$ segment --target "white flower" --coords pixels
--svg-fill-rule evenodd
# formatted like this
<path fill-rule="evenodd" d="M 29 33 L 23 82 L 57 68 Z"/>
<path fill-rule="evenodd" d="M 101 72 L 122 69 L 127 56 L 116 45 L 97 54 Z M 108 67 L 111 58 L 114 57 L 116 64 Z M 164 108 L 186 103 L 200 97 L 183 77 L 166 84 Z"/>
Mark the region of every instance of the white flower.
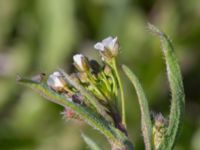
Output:
<path fill-rule="evenodd" d="M 117 37 L 114 38 L 110 36 L 106 38 L 101 42 L 99 42 L 94 45 L 94 48 L 98 50 L 103 51 L 106 49 L 109 49 L 111 51 L 115 49 L 116 49 L 116 45 L 118 49 L 118 42 Z"/>
<path fill-rule="evenodd" d="M 54 73 L 50 75 L 47 81 L 47 85 L 56 91 L 60 91 L 65 87 L 66 83 L 63 78 L 62 74 L 59 72 L 54 72 Z"/>
<path fill-rule="evenodd" d="M 83 68 L 82 59 L 85 57 L 81 54 L 77 54 L 73 56 L 73 59 L 76 64 L 81 68 Z"/>
<path fill-rule="evenodd" d="M 84 71 L 88 70 L 88 62 L 86 57 L 81 54 L 77 54 L 73 56 L 74 63 L 76 67 L 79 71 Z"/>
<path fill-rule="evenodd" d="M 117 56 L 119 48 L 118 38 L 116 37 L 114 38 L 110 36 L 105 39 L 101 41 L 103 42 L 99 42 L 94 45 L 94 48 L 98 50 L 105 55 L 105 57 L 109 58 L 110 57 Z"/>

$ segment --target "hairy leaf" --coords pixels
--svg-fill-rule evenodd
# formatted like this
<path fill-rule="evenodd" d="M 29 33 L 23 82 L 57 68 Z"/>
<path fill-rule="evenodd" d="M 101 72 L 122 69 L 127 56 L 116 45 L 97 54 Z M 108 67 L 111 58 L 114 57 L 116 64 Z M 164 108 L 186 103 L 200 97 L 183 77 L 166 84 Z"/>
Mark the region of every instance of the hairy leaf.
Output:
<path fill-rule="evenodd" d="M 139 103 L 141 112 L 141 117 L 142 131 L 145 144 L 145 146 L 146 150 L 151 150 L 152 134 L 152 125 L 149 110 L 148 102 L 143 89 L 137 77 L 136 76 L 127 66 L 124 65 L 122 66 L 123 70 L 134 86 L 135 87 L 138 98 Z"/>
<path fill-rule="evenodd" d="M 22 78 L 18 80 L 19 83 L 29 87 L 36 91 L 38 93 L 42 96 L 53 102 L 62 106 L 71 108 L 73 110 L 78 114 L 90 125 L 96 129 L 100 131 L 105 135 L 110 138 L 113 138 L 113 132 L 109 123 L 107 122 L 101 117 L 90 109 L 81 105 L 73 103 L 73 102 L 67 100 L 67 98 L 63 95 L 57 93 L 52 90 L 44 83 L 39 83 L 32 80 Z"/>
<path fill-rule="evenodd" d="M 151 32 L 152 32 L 158 36 L 159 36 L 161 42 L 162 50 L 165 59 L 167 71 L 167 74 L 169 82 L 172 97 L 171 104 L 169 120 L 169 126 L 168 126 L 166 134 L 163 139 L 160 145 L 159 149 L 162 150 L 171 150 L 173 147 L 177 138 L 178 132 L 179 132 L 180 124 L 181 123 L 184 110 L 185 100 L 184 88 L 183 87 L 182 78 L 180 68 L 176 58 L 172 44 L 168 37 L 162 32 L 154 26 L 150 24 L 148 26 Z"/>
<path fill-rule="evenodd" d="M 50 89 L 45 83 L 41 83 L 31 80 L 19 77 L 18 78 L 18 83 L 22 84 L 31 88 L 44 97 L 51 101 L 64 107 L 68 107 L 73 110 L 88 124 L 101 133 L 107 138 L 111 145 L 121 146 L 125 145 L 131 148 L 129 149 L 132 150 L 132 145 L 128 140 L 128 139 L 122 132 L 115 128 L 107 121 L 101 116 L 89 108 L 72 102 L 67 100 L 67 99 L 64 95 L 60 94 L 57 93 Z"/>

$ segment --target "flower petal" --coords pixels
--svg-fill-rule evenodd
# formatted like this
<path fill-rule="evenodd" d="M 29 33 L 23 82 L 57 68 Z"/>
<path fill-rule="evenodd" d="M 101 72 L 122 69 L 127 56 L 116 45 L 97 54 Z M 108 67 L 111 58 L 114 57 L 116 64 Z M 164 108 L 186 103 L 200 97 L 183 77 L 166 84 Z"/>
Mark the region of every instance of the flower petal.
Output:
<path fill-rule="evenodd" d="M 101 43 L 99 42 L 95 44 L 94 47 L 96 49 L 102 51 L 104 51 L 104 45 Z"/>
<path fill-rule="evenodd" d="M 54 72 L 54 73 L 50 75 L 47 81 L 47 85 L 50 87 L 54 89 L 57 88 L 61 88 L 65 85 L 64 84 L 61 80 L 60 78 L 62 77 L 62 76 L 60 72 Z"/>
<path fill-rule="evenodd" d="M 82 58 L 85 57 L 81 54 L 77 54 L 73 56 L 73 59 L 76 64 L 80 67 L 82 68 Z"/>
<path fill-rule="evenodd" d="M 107 39 L 102 40 L 102 44 L 106 47 L 110 45 L 111 42 L 112 44 L 113 38 L 110 36 L 106 38 Z"/>

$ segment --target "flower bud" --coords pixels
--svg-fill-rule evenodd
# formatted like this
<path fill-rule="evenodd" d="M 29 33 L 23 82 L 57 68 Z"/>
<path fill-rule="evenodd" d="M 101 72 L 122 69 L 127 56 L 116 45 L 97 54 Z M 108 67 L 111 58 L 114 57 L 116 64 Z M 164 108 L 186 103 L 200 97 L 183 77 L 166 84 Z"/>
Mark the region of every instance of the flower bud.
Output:
<path fill-rule="evenodd" d="M 45 73 L 42 73 L 38 74 L 32 77 L 31 80 L 36 81 L 34 82 L 40 83 L 44 78 L 46 74 Z"/>
<path fill-rule="evenodd" d="M 166 131 L 168 122 L 167 121 L 160 112 L 159 114 L 154 114 L 154 116 L 152 117 L 154 117 L 153 132 L 153 141 L 155 149 L 158 149 L 159 146 Z"/>
<path fill-rule="evenodd" d="M 101 67 L 99 63 L 95 60 L 90 60 L 89 62 L 91 70 L 92 70 L 92 73 L 97 74 L 100 72 Z"/>
<path fill-rule="evenodd" d="M 54 90 L 58 92 L 63 92 L 66 85 L 67 85 L 63 77 L 60 72 L 54 72 L 54 73 L 50 75 L 47 81 L 47 85 Z"/>
<path fill-rule="evenodd" d="M 112 72 L 111 68 L 107 65 L 105 65 L 104 68 L 104 73 L 107 75 L 111 75 Z"/>
<path fill-rule="evenodd" d="M 73 95 L 72 96 L 72 100 L 74 103 L 81 104 L 83 103 L 84 98 L 81 94 L 77 93 Z"/>
<path fill-rule="evenodd" d="M 113 57 L 117 56 L 118 54 L 119 49 L 119 45 L 117 37 L 113 38 L 114 37 L 109 37 L 105 39 L 100 42 L 96 43 L 94 46 L 95 49 L 99 50 L 103 57 L 102 59 L 104 60 L 108 60 L 112 58 Z"/>
<path fill-rule="evenodd" d="M 77 71 L 83 72 L 88 70 L 89 69 L 88 60 L 86 57 L 81 54 L 77 54 L 73 56 L 74 63 L 75 67 L 79 70 Z"/>
<path fill-rule="evenodd" d="M 81 72 L 77 73 L 77 76 L 82 83 L 86 83 L 90 81 L 89 80 L 87 75 L 88 74 L 84 72 Z"/>
<path fill-rule="evenodd" d="M 79 73 L 72 73 L 71 75 L 70 73 L 70 78 L 75 82 L 79 84 L 80 82 L 77 74 Z"/>

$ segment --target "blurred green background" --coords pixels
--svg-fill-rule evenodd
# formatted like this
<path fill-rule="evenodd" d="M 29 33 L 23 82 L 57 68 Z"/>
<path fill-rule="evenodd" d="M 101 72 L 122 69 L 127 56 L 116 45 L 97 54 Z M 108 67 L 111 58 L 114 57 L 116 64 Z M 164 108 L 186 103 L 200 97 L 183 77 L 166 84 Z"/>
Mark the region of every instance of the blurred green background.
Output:
<path fill-rule="evenodd" d="M 175 150 L 200 150 L 200 65 L 200 0 L 165 0 L 83 0 L 0 0 L 0 150 L 82 150 L 87 148 L 80 136 L 81 130 L 92 137 L 105 149 L 109 149 L 109 146 L 104 137 L 97 132 L 86 125 L 75 122 L 65 121 L 60 114 L 63 110 L 63 108 L 47 101 L 31 90 L 16 84 L 15 78 L 17 74 L 29 77 L 35 74 L 42 72 L 49 74 L 59 67 L 63 68 L 69 72 L 73 71 L 72 62 L 72 56 L 76 53 L 82 53 L 90 57 L 98 58 L 98 54 L 93 49 L 93 44 L 98 41 L 108 36 L 118 36 L 121 46 L 121 52 L 118 58 L 120 62 L 125 64 L 132 68 L 139 77 L 149 98 L 151 110 L 163 113 L 166 117 L 169 113 L 170 101 L 170 94 L 167 81 L 165 67 L 159 44 L 159 40 L 148 33 L 146 26 L 147 22 L 152 23 L 167 33 L 173 41 L 174 46 L 182 69 L 186 95 L 186 111 L 183 126 Z M 130 139 L 134 142 L 136 149 L 144 149 L 140 127 L 140 112 L 134 89 L 128 81 L 126 77 L 122 74 L 125 87 L 127 110 L 128 130 L 130 135 Z"/>

